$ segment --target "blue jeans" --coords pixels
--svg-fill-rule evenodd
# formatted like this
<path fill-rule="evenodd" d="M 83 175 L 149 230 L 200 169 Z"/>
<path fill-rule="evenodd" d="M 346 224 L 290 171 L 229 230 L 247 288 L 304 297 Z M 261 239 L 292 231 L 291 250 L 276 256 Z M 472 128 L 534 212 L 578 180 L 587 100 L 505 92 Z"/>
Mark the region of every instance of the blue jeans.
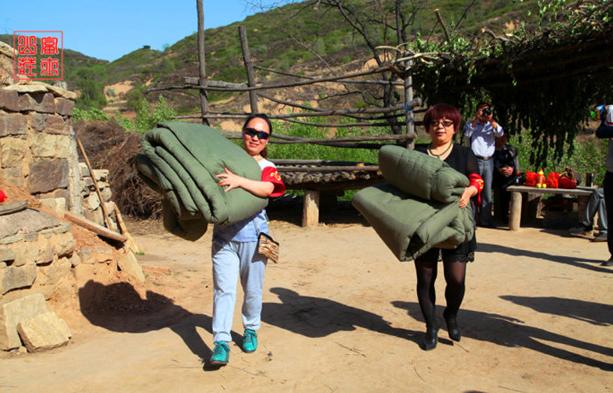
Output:
<path fill-rule="evenodd" d="M 593 228 L 593 219 L 596 212 L 598 212 L 599 220 L 599 232 L 602 234 L 607 234 L 608 230 L 607 210 L 606 208 L 604 190 L 603 188 L 597 188 L 592 194 L 587 204 L 586 208 L 581 217 L 581 224 L 585 227 L 590 229 Z"/>
<path fill-rule="evenodd" d="M 492 225 L 493 221 L 492 216 L 492 187 L 494 168 L 494 164 L 493 159 L 485 160 L 477 159 L 478 168 L 480 176 L 484 179 L 484 187 L 481 193 L 481 205 L 479 211 L 479 221 L 481 225 Z"/>
<path fill-rule="evenodd" d="M 236 295 L 237 281 L 239 277 L 245 295 L 242 307 L 242 320 L 244 328 L 256 330 L 260 328 L 262 304 L 262 295 L 266 258 L 257 253 L 257 242 L 243 242 L 214 240 L 212 249 L 214 296 L 214 304 L 212 320 L 212 328 L 215 341 L 231 341 L 231 333 Z"/>

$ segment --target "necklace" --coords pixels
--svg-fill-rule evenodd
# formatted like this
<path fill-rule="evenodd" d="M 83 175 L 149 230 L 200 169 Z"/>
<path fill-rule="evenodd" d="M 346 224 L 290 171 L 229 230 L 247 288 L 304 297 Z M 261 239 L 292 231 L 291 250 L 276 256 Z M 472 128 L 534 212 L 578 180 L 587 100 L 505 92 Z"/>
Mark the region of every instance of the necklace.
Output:
<path fill-rule="evenodd" d="M 431 144 L 430 146 L 427 150 L 429 155 L 439 158 L 443 156 L 448 153 L 451 149 L 453 145 L 453 143 L 450 143 L 448 147 L 445 150 L 445 151 L 440 154 L 436 154 L 432 152 Z"/>

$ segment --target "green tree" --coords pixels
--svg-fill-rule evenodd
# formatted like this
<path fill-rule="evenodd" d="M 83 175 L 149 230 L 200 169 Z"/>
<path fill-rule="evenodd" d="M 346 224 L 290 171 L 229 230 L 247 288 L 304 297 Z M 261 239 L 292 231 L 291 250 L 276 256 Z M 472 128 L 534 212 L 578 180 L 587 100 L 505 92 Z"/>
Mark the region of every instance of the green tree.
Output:
<path fill-rule="evenodd" d="M 78 100 L 77 98 L 76 106 L 80 108 L 90 108 L 92 107 L 100 109 L 106 105 L 106 99 L 104 95 L 104 84 L 99 80 L 100 76 L 95 67 L 86 67 L 78 71 L 77 76 L 76 88 L 80 93 Z"/>

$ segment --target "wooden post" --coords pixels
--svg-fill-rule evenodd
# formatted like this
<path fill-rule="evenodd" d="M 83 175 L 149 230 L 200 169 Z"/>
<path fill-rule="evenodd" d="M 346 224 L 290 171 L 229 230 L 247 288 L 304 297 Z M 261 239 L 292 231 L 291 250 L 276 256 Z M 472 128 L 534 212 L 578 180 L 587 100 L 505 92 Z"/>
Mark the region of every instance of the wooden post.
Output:
<path fill-rule="evenodd" d="M 198 28 L 198 46 L 199 68 L 200 101 L 202 116 L 202 120 L 203 124 L 209 125 L 209 120 L 205 117 L 208 113 L 208 105 L 206 87 L 206 73 L 204 27 L 204 14 L 202 0 L 197 0 Z"/>
<path fill-rule="evenodd" d="M 414 149 L 415 143 L 415 129 L 413 107 L 413 96 L 412 79 L 412 75 L 408 73 L 408 76 L 404 78 L 404 90 L 405 112 L 405 118 L 407 133 L 408 140 L 407 141 L 407 148 Z M 409 71 L 412 66 L 412 61 L 408 61 L 405 69 Z"/>
<path fill-rule="evenodd" d="M 98 187 L 94 172 L 87 155 L 83 146 L 78 136 L 77 135 L 76 140 L 77 144 L 83 157 L 93 182 L 94 187 L 98 198 L 100 202 L 100 206 L 102 210 L 103 214 L 104 221 L 107 228 L 112 229 L 111 221 L 110 220 L 109 213 L 106 208 L 105 202 Z"/>
<path fill-rule="evenodd" d="M 309 190 L 305 190 L 304 196 L 303 211 L 303 215 L 302 226 L 305 227 L 317 226 L 319 221 L 319 198 L 320 194 L 319 191 Z"/>
<path fill-rule="evenodd" d="M 403 78 L 404 100 L 405 121 L 407 134 L 407 148 L 413 150 L 415 143 L 415 131 L 413 107 L 413 99 L 412 76 L 410 72 L 413 62 L 410 60 L 404 62 L 404 69 L 407 76 Z M 397 44 L 400 45 L 407 42 L 407 40 L 404 28 L 402 27 L 401 8 L 401 0 L 396 0 L 395 5 L 396 31 L 397 37 Z"/>
<path fill-rule="evenodd" d="M 255 87 L 255 80 L 253 66 L 251 60 L 247 37 L 246 27 L 242 25 L 239 28 L 239 33 L 244 62 L 247 73 L 248 85 L 250 87 Z M 253 113 L 258 113 L 258 105 L 257 100 L 258 100 L 256 92 L 253 90 L 249 90 L 249 95 L 251 111 Z"/>
<path fill-rule="evenodd" d="M 101 236 L 124 243 L 128 240 L 125 236 L 99 225 L 96 223 L 85 218 L 69 212 L 64 212 L 64 218 Z"/>
<path fill-rule="evenodd" d="M 513 231 L 519 230 L 521 223 L 522 198 L 522 192 L 511 192 L 511 203 L 509 215 L 509 229 Z"/>
<path fill-rule="evenodd" d="M 127 241 L 125 242 L 127 248 L 131 251 L 136 254 L 142 254 L 143 252 L 129 232 L 121 213 L 117 205 L 113 201 L 112 204 L 113 210 L 117 219 L 117 222 L 120 233 L 126 237 Z"/>

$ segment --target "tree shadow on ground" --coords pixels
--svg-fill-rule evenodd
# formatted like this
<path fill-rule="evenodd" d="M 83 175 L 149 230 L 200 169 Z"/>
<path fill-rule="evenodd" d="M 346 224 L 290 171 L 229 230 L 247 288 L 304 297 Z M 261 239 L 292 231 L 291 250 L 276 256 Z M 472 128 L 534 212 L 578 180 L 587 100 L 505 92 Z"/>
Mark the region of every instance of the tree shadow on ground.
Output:
<path fill-rule="evenodd" d="M 531 297 L 504 295 L 499 298 L 527 307 L 539 312 L 562 316 L 572 318 L 595 325 L 602 326 L 608 326 L 613 324 L 613 306 L 607 304 L 597 303 L 574 299 L 570 299 L 555 297 Z"/>
<path fill-rule="evenodd" d="M 181 338 L 192 353 L 200 358 L 205 370 L 213 370 L 219 368 L 208 364 L 212 351 L 199 334 L 196 328 L 201 327 L 212 334 L 211 317 L 203 314 L 195 314 L 174 303 L 173 300 L 161 294 L 151 291 L 146 291 L 146 298 L 142 299 L 133 286 L 127 283 L 117 283 L 106 285 L 90 280 L 83 287 L 79 288 L 78 294 L 82 313 L 92 324 L 115 332 L 132 333 L 142 333 L 169 328 Z M 240 342 L 240 335 L 232 331 L 232 337 L 235 342 Z"/>
<path fill-rule="evenodd" d="M 483 253 L 493 253 L 495 252 L 502 253 L 513 256 L 524 256 L 532 258 L 546 260 L 594 271 L 606 273 L 613 273 L 613 269 L 598 266 L 594 266 L 591 264 L 599 264 L 603 262 L 602 260 L 589 259 L 570 256 L 558 255 L 554 255 L 542 252 L 528 250 L 509 247 L 503 245 L 483 243 L 479 243 L 478 246 L 477 251 Z"/>
<path fill-rule="evenodd" d="M 492 313 L 467 310 L 461 310 L 458 318 L 462 331 L 463 336 L 507 347 L 523 347 L 557 358 L 598 368 L 607 371 L 613 371 L 613 364 L 598 360 L 544 343 L 548 342 L 596 353 L 609 357 L 613 356 L 613 349 L 544 330 L 540 328 L 526 325 L 522 321 L 515 318 Z M 392 304 L 396 307 L 407 310 L 409 315 L 418 320 L 420 316 L 418 304 L 413 302 L 393 301 Z"/>
<path fill-rule="evenodd" d="M 376 332 L 410 340 L 417 343 L 421 335 L 415 331 L 393 327 L 379 315 L 367 311 L 342 304 L 329 299 L 302 295 L 290 289 L 276 287 L 269 290 L 278 296 L 282 303 L 265 303 L 263 309 L 262 320 L 270 324 L 307 337 L 316 338 L 324 337 L 340 331 L 352 331 L 360 327 Z"/>

